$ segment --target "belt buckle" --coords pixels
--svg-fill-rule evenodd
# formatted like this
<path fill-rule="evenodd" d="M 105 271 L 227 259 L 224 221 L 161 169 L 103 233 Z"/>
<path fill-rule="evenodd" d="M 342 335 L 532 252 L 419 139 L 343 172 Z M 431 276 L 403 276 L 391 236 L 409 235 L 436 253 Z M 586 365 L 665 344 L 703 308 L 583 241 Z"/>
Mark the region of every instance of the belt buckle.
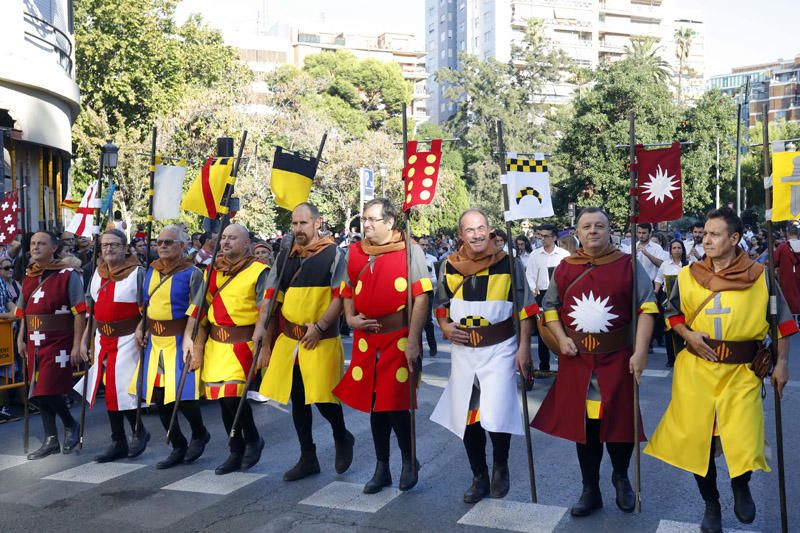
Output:
<path fill-rule="evenodd" d="M 114 329 L 110 324 L 106 323 L 105 323 L 101 326 L 100 330 L 105 336 L 109 336 L 113 333 Z"/>
<path fill-rule="evenodd" d="M 42 324 L 42 320 L 36 316 L 34 316 L 30 318 L 29 325 L 32 329 L 37 330 L 41 328 Z"/>
<path fill-rule="evenodd" d="M 472 347 L 477 347 L 483 339 L 483 335 L 482 337 L 477 331 L 473 329 L 469 333 L 469 341 Z"/>
<path fill-rule="evenodd" d="M 590 351 L 594 351 L 600 344 L 599 340 L 594 336 L 592 334 L 588 334 L 587 336 L 582 339 L 581 343 L 586 349 Z"/>
<path fill-rule="evenodd" d="M 718 345 L 714 351 L 718 356 L 720 362 L 724 362 L 727 359 L 733 354 L 731 350 L 724 341 Z"/>
<path fill-rule="evenodd" d="M 158 336 L 162 335 L 166 330 L 166 328 L 164 325 L 161 321 L 155 321 L 153 327 Z"/>
<path fill-rule="evenodd" d="M 220 328 L 217 330 L 218 334 L 217 335 L 220 341 L 225 342 L 227 341 L 230 336 L 229 332 L 226 329 Z"/>
<path fill-rule="evenodd" d="M 292 328 L 292 332 L 296 339 L 302 339 L 304 336 L 303 328 L 300 325 L 294 324 Z"/>

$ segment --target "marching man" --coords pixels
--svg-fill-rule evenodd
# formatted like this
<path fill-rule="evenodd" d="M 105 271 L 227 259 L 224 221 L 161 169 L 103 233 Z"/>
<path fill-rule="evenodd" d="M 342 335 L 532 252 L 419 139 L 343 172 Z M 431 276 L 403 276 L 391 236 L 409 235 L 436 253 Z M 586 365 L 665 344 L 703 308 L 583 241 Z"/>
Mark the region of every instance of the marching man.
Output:
<path fill-rule="evenodd" d="M 527 286 L 522 268 L 515 270 L 517 299 L 521 306 L 519 344 L 516 339 L 513 320 L 514 301 L 507 253 L 495 247 L 489 236 L 491 231 L 486 215 L 481 210 L 471 209 L 460 215 L 459 236 L 464 244 L 456 253 L 449 256 L 441 268 L 436 315 L 445 337 L 453 343 L 451 373 L 446 387 L 430 419 L 440 424 L 462 438 L 473 474 L 473 482 L 463 497 L 465 503 L 476 503 L 489 494 L 494 498 L 502 498 L 508 493 L 510 486 L 508 460 L 511 434 L 522 435 L 524 431 L 517 392 L 515 369 L 519 369 L 527 377 L 530 361 L 531 317 L 538 313 L 538 308 Z M 486 459 L 486 434 L 487 430 L 493 446 L 493 470 L 490 484 Z"/>

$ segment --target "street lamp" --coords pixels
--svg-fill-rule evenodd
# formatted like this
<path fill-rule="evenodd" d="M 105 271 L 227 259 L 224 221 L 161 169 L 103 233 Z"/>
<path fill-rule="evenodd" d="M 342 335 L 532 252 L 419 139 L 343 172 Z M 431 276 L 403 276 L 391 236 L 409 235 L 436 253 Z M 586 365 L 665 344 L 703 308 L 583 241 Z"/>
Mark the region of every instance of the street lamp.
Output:
<path fill-rule="evenodd" d="M 381 178 L 381 187 L 382 191 L 381 194 L 383 198 L 386 198 L 385 189 L 385 180 L 387 173 L 387 168 L 385 164 L 381 163 L 378 168 Z"/>
<path fill-rule="evenodd" d="M 118 164 L 118 154 L 119 148 L 109 139 L 106 144 L 101 147 L 102 160 L 102 164 L 104 168 L 111 170 L 115 169 Z"/>

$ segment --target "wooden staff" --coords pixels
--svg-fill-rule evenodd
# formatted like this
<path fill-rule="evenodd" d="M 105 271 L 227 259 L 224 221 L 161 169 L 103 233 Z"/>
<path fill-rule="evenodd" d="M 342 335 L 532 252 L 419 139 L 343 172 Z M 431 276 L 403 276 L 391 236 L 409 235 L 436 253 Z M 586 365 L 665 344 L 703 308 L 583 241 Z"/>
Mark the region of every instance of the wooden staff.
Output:
<path fill-rule="evenodd" d="M 535 477 L 535 471 L 528 404 L 527 399 L 527 385 L 524 375 L 520 373 L 519 390 L 523 414 L 523 425 L 525 429 L 526 450 L 527 454 L 531 499 L 532 503 L 537 503 L 537 497 Z M 511 248 L 512 236 L 512 227 L 510 221 L 506 221 L 507 240 L 510 252 L 508 255 L 513 305 L 513 318 L 518 349 L 520 340 L 519 307 L 516 284 L 514 258 Z M 505 160 L 506 156 L 502 122 L 497 121 L 497 135 L 500 171 L 501 175 L 506 174 Z M 505 211 L 509 210 L 509 196 L 507 192 L 507 186 L 500 186 L 504 189 L 502 193 Z"/>
<path fill-rule="evenodd" d="M 777 349 L 778 337 L 775 266 L 774 255 L 774 244 L 773 226 L 771 212 L 773 206 L 774 184 L 770 181 L 765 193 L 766 222 L 767 226 L 768 242 L 769 316 L 769 322 L 770 348 L 773 368 L 777 361 L 778 354 Z M 778 471 L 781 520 L 781 533 L 788 533 L 788 521 L 784 456 L 781 400 L 777 388 L 773 387 L 775 416 Z M 768 115 L 769 106 L 767 102 L 763 106 L 762 122 L 763 140 L 763 169 L 765 179 L 771 175 L 771 169 L 769 144 Z"/>

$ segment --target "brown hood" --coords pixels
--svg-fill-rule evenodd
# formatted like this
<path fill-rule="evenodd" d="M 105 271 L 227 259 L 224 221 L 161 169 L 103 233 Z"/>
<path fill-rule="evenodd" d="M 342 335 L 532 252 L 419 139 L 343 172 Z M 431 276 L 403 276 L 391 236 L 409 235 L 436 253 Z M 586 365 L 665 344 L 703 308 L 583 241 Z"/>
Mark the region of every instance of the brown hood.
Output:
<path fill-rule="evenodd" d="M 469 255 L 469 248 L 467 244 L 462 244 L 457 252 L 447 257 L 447 262 L 453 266 L 458 272 L 464 276 L 471 276 L 498 263 L 502 260 L 506 258 L 507 254 L 501 250 L 490 251 L 492 243 L 483 254 L 473 257 Z"/>
<path fill-rule="evenodd" d="M 161 275 L 166 276 L 182 271 L 189 267 L 195 265 L 192 259 L 184 257 L 181 257 L 174 260 L 168 261 L 161 258 L 154 260 L 151 264 L 154 270 L 158 271 Z"/>
<path fill-rule="evenodd" d="M 54 270 L 61 270 L 65 268 L 71 268 L 72 266 L 69 262 L 62 259 L 55 259 L 47 265 L 42 266 L 35 262 L 31 262 L 26 269 L 26 276 L 33 277 L 40 277 L 45 271 Z"/>
<path fill-rule="evenodd" d="M 295 242 L 290 253 L 290 258 L 298 255 L 303 258 L 311 257 L 319 253 L 331 245 L 335 245 L 336 244 L 333 238 L 329 236 L 325 236 L 316 240 L 304 247 Z"/>
<path fill-rule="evenodd" d="M 361 243 L 362 250 L 367 254 L 371 256 L 375 256 L 396 251 L 405 249 L 404 234 L 398 230 L 394 230 L 391 239 L 388 243 L 380 245 L 373 244 L 365 238 Z"/>
<path fill-rule="evenodd" d="M 234 276 L 246 268 L 255 261 L 255 257 L 248 252 L 233 263 L 228 258 L 221 254 L 217 258 L 214 263 L 214 269 L 227 276 Z"/>
<path fill-rule="evenodd" d="M 112 268 L 105 261 L 101 262 L 97 269 L 97 271 L 102 278 L 114 281 L 120 281 L 124 279 L 137 267 L 141 266 L 137 256 L 132 255 L 127 257 L 125 261 L 118 265 Z"/>
<path fill-rule="evenodd" d="M 764 266 L 752 260 L 737 246 L 735 258 L 728 267 L 716 272 L 714 270 L 712 261 L 707 255 L 701 260 L 690 265 L 690 272 L 698 283 L 707 289 L 715 292 L 729 290 L 743 290 L 749 288 L 760 276 L 764 270 Z"/>
<path fill-rule="evenodd" d="M 589 255 L 582 247 L 568 257 L 564 258 L 564 261 L 569 264 L 578 265 L 586 265 L 599 266 L 611 263 L 626 255 L 617 249 L 613 244 L 610 243 L 596 256 Z"/>

